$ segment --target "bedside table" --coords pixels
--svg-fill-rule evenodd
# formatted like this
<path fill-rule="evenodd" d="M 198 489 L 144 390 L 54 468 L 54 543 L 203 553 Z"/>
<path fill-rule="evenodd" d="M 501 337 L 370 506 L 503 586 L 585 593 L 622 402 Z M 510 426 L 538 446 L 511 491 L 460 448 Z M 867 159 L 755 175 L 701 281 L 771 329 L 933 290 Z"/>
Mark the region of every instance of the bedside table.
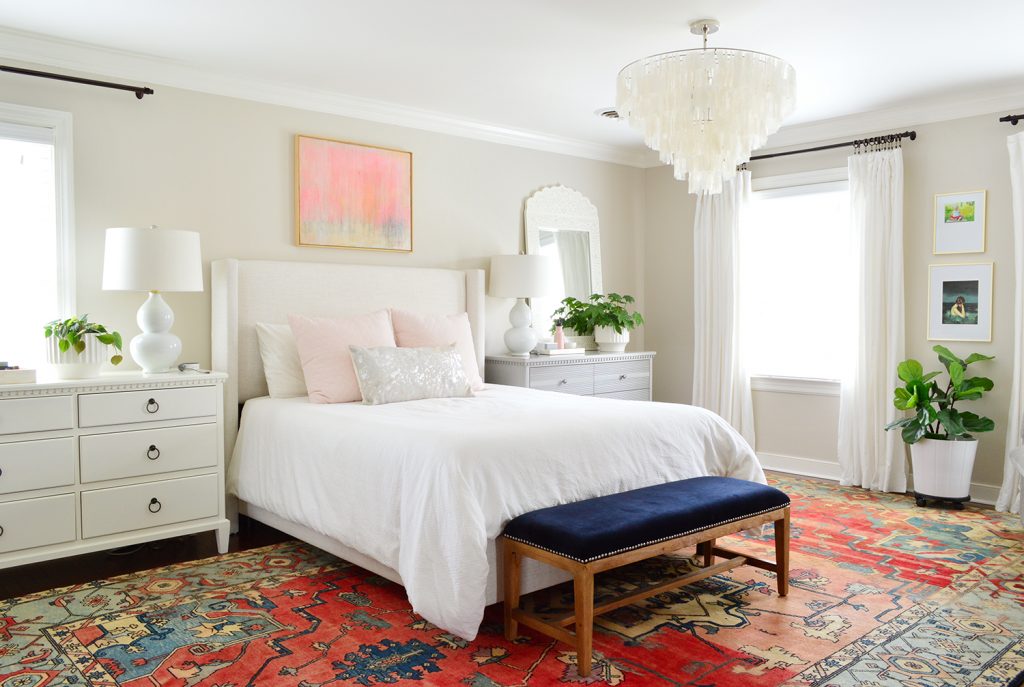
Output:
<path fill-rule="evenodd" d="M 200 374 L 171 372 L 166 374 L 114 373 L 94 378 L 0 386 L 0 569 L 13 566 L 215 529 L 219 553 L 228 552 L 229 521 L 225 518 L 223 416 L 223 373 Z"/>
<path fill-rule="evenodd" d="M 651 401 L 652 397 L 651 381 L 654 352 L 599 353 L 595 352 L 582 356 L 560 356 L 532 355 L 528 358 L 498 355 L 485 357 L 485 382 L 490 383 L 526 387 L 542 390 L 617 399 Z"/>

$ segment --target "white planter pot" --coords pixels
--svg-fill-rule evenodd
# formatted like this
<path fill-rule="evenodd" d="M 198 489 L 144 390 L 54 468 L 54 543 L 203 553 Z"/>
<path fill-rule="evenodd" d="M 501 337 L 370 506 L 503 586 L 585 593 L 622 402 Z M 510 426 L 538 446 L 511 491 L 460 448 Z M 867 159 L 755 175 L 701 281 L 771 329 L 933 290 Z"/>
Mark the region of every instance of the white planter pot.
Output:
<path fill-rule="evenodd" d="M 53 366 L 58 379 L 82 379 L 98 376 L 103 363 L 107 362 L 112 354 L 107 350 L 111 347 L 101 343 L 91 334 L 87 334 L 85 340 L 86 345 L 83 352 L 79 354 L 72 349 L 62 353 L 59 349 L 57 337 L 46 338 L 47 354 L 47 360 Z"/>
<path fill-rule="evenodd" d="M 978 444 L 977 440 L 952 441 L 932 439 L 922 439 L 911 446 L 911 454 L 915 495 L 920 506 L 922 498 L 929 498 L 961 502 L 970 500 L 970 483 Z"/>
<path fill-rule="evenodd" d="M 576 347 L 586 350 L 595 351 L 597 350 L 597 345 L 593 335 L 579 336 L 581 335 L 575 335 L 571 329 L 565 329 L 565 335 L 566 341 L 572 341 L 576 343 Z"/>
<path fill-rule="evenodd" d="M 595 327 L 594 337 L 599 351 L 604 352 L 620 352 L 624 351 L 630 339 L 630 335 L 628 330 L 624 330 L 620 335 L 613 327 Z"/>

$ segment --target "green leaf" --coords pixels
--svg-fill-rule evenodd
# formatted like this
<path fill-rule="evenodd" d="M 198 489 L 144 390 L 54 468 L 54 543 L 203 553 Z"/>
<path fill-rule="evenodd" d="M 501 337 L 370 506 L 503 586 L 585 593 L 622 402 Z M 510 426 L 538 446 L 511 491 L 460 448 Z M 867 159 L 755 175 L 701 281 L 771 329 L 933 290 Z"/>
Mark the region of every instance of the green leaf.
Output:
<path fill-rule="evenodd" d="M 96 337 L 99 342 L 106 345 L 111 345 L 114 341 L 113 335 L 109 334 L 98 334 Z"/>
<path fill-rule="evenodd" d="M 984 391 L 991 391 L 994 385 L 991 379 L 983 377 L 974 377 L 965 379 L 963 385 L 971 387 L 976 387 L 980 388 Z"/>
<path fill-rule="evenodd" d="M 953 408 L 944 410 L 940 410 L 938 414 L 938 419 L 940 423 L 949 435 L 954 436 L 962 436 L 968 434 L 968 431 L 961 420 L 959 412 Z"/>
<path fill-rule="evenodd" d="M 900 410 L 906 410 L 912 408 L 916 402 L 916 398 L 908 391 L 904 388 L 898 388 L 895 389 L 894 394 L 893 405 Z"/>
<path fill-rule="evenodd" d="M 85 351 L 86 346 L 85 342 L 81 340 L 77 340 L 73 345 L 74 349 L 76 353 L 80 354 Z"/>
<path fill-rule="evenodd" d="M 116 365 L 120 364 L 123 360 L 123 356 L 121 355 L 115 355 L 110 358 L 110 360 L 111 364 Z"/>
<path fill-rule="evenodd" d="M 58 347 L 61 353 L 67 352 L 70 347 L 70 342 L 66 339 L 62 339 L 58 341 Z"/>
<path fill-rule="evenodd" d="M 963 384 L 964 378 L 964 366 L 958 361 L 954 361 L 949 363 L 948 369 L 953 387 L 958 388 Z"/>
<path fill-rule="evenodd" d="M 950 363 L 955 362 L 961 363 L 960 359 L 956 356 L 947 348 L 940 345 L 933 346 L 933 351 L 937 353 L 939 359 L 948 371 Z"/>
<path fill-rule="evenodd" d="M 899 363 L 897 368 L 898 378 L 905 382 L 909 382 L 921 378 L 923 371 L 923 367 L 920 362 L 913 359 L 909 359 Z"/>
<path fill-rule="evenodd" d="M 973 363 L 983 361 L 990 360 L 994 359 L 994 356 L 988 356 L 978 353 L 973 353 L 964 361 L 965 365 L 969 365 Z"/>
<path fill-rule="evenodd" d="M 904 427 L 917 420 L 914 416 L 897 420 L 890 423 L 885 426 L 886 431 L 899 427 Z"/>
<path fill-rule="evenodd" d="M 49 339 L 52 335 L 53 331 L 52 327 L 48 325 L 48 326 L 45 327 L 44 332 L 44 337 Z"/>
<path fill-rule="evenodd" d="M 915 418 L 915 421 L 910 423 L 903 428 L 901 435 L 905 443 L 909 444 L 913 444 L 920 440 L 925 435 L 927 428 L 921 425 Z"/>
<path fill-rule="evenodd" d="M 933 371 L 921 377 L 921 382 L 928 382 L 938 376 L 942 372 L 938 371 Z"/>
<path fill-rule="evenodd" d="M 968 432 L 973 433 L 992 431 L 996 428 L 994 421 L 988 418 L 979 416 L 971 412 L 961 412 L 960 419 L 963 425 Z"/>

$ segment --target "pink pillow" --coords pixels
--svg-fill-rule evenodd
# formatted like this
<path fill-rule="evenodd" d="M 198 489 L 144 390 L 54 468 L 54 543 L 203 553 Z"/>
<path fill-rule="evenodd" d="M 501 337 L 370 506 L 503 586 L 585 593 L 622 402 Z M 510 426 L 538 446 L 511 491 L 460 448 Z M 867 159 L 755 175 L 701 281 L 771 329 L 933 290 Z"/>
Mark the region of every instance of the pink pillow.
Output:
<path fill-rule="evenodd" d="M 289 315 L 289 323 L 294 337 L 307 387 L 309 400 L 314 403 L 342 403 L 362 400 L 349 349 L 350 345 L 366 347 L 395 346 L 395 339 L 388 311 L 382 310 L 372 313 L 342 318 L 315 318 L 293 315 Z"/>
<path fill-rule="evenodd" d="M 403 310 L 391 309 L 391 315 L 395 339 L 398 346 L 403 348 L 444 347 L 454 346 L 461 358 L 463 370 L 472 389 L 479 390 L 483 388 L 483 381 L 480 375 L 469 319 L 465 312 L 451 315 L 421 315 Z"/>

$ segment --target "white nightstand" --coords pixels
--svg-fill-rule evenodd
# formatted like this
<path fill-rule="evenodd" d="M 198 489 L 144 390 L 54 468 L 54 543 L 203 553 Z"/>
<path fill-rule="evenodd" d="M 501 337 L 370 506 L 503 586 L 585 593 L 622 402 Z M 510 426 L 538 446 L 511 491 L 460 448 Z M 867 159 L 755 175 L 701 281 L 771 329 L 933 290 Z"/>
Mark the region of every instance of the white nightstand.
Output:
<path fill-rule="evenodd" d="M 580 356 L 558 356 L 532 355 L 528 358 L 511 356 L 487 356 L 485 360 L 485 382 L 582 395 L 631 400 L 652 401 L 652 368 L 655 352 L 600 353 L 595 352 Z"/>
<path fill-rule="evenodd" d="M 229 521 L 225 518 L 223 416 L 223 374 L 171 373 L 145 376 L 140 373 L 115 373 L 91 379 L 0 386 L 0 568 L 215 529 L 219 553 L 228 552 Z"/>

